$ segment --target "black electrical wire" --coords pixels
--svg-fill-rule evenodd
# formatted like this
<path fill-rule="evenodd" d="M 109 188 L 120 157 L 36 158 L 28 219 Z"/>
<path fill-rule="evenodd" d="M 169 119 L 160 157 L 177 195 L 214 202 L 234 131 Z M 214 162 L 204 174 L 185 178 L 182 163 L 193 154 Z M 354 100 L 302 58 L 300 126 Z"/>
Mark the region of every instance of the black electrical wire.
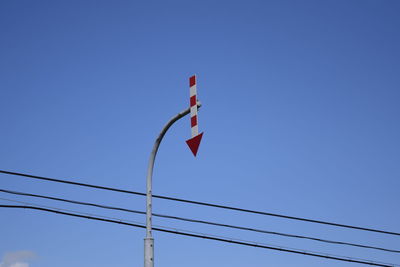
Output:
<path fill-rule="evenodd" d="M 156 227 L 152 230 L 163 232 L 179 235 L 188 236 L 198 238 L 206 239 L 223 242 L 230 243 L 247 246 L 274 250 L 298 254 L 311 256 L 328 259 L 340 261 L 356 263 L 375 266 L 388 267 L 395 267 L 395 264 L 385 263 L 381 263 L 373 261 L 367 260 L 358 259 L 350 257 L 344 257 L 329 255 L 321 254 L 313 252 L 303 251 L 297 250 L 278 247 L 270 246 L 247 242 L 234 240 L 218 237 L 186 232 L 182 232 L 171 230 Z M 125 222 L 120 220 L 115 220 L 79 214 L 68 212 L 33 206 L 21 205 L 0 205 L 1 208 L 7 208 L 30 209 L 44 211 L 59 214 L 76 217 L 107 222 L 125 225 L 134 227 L 143 228 L 147 228 L 143 225 Z"/>
<path fill-rule="evenodd" d="M 159 195 L 151 195 L 156 198 L 174 201 L 212 207 L 231 210 L 249 213 L 275 217 L 320 224 L 327 225 L 344 228 L 366 231 L 378 233 L 391 235 L 400 236 L 400 233 L 396 232 L 363 227 L 318 220 L 305 218 L 273 213 L 253 210 L 234 207 L 204 202 L 196 201 L 165 196 Z M 66 180 L 45 177 L 21 173 L 0 170 L 0 173 L 24 177 L 29 178 L 49 181 L 62 183 L 105 190 L 143 196 L 147 196 L 145 193 L 126 190 L 84 183 L 75 182 Z"/>
<path fill-rule="evenodd" d="M 400 251 L 396 250 L 378 247 L 360 244 L 351 243 L 340 241 L 336 241 L 313 237 L 298 235 L 277 232 L 247 227 L 225 224 L 195 219 L 185 218 L 181 217 L 162 214 L 152 213 L 153 216 L 171 219 L 189 222 L 198 223 L 229 228 L 243 230 L 251 231 L 260 233 L 277 235 L 282 236 L 294 238 L 305 239 L 332 244 L 345 245 L 363 248 L 372 249 L 383 251 L 387 252 L 400 253 Z M 121 211 L 139 214 L 143 215 L 147 212 L 142 211 L 110 206 L 98 204 L 67 199 L 54 197 L 35 194 L 21 192 L 3 189 L 0 189 L 0 192 L 8 193 L 10 194 L 27 196 L 53 200 L 58 201 L 66 202 L 81 205 L 92 206 L 101 208 Z"/>

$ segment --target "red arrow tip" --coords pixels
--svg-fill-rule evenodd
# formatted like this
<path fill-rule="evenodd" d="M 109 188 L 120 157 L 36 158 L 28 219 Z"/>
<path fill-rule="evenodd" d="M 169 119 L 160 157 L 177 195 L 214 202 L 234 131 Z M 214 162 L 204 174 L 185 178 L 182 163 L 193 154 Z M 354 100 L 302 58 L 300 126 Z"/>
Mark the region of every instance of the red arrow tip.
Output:
<path fill-rule="evenodd" d="M 196 136 L 186 141 L 187 144 L 194 155 L 195 157 L 197 154 L 197 153 L 203 134 L 203 132 Z"/>

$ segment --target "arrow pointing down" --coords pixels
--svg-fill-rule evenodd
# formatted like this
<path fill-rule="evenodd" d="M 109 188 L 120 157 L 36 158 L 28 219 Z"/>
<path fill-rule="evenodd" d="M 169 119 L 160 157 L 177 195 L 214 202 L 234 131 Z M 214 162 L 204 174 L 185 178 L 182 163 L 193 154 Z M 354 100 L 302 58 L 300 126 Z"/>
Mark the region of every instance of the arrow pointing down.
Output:
<path fill-rule="evenodd" d="M 203 132 L 197 135 L 192 138 L 187 140 L 186 142 L 190 149 L 194 155 L 195 157 L 197 154 L 197 153 L 203 134 Z"/>

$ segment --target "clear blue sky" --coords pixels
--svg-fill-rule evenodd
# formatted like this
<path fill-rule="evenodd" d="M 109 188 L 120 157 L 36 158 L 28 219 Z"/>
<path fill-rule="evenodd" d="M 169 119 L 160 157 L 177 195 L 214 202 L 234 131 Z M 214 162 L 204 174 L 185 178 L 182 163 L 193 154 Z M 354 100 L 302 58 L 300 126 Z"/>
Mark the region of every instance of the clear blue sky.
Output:
<path fill-rule="evenodd" d="M 189 117 L 177 122 L 166 135 L 158 154 L 154 175 L 154 193 L 159 194 L 399 232 L 400 144 L 400 74 L 400 2 L 386 0 L 292 1 L 19 1 L 0 1 L 0 145 L 0 169 L 23 172 L 144 192 L 147 162 L 154 141 L 162 127 L 174 114 L 188 107 L 188 79 L 193 73 L 198 75 L 198 93 L 203 105 L 199 113 L 199 127 L 205 134 L 196 159 L 184 144 L 190 136 Z M 0 209 L 0 252 L 4 266 L 56 267 L 87 266 L 142 266 L 145 230 L 34 211 Z M 155 267 L 249 266 L 358 266 L 353 264 L 154 232 L 155 242 Z M 154 212 L 260 228 L 270 230 L 399 249 L 400 238 L 298 222 L 154 200 Z M 154 218 L 154 224 L 270 244 L 395 263 L 400 263 L 400 255 L 218 228 Z M 145 198 L 0 175 L 0 188 L 8 189 L 144 210 Z M 8 195 L 1 192 L 0 197 L 143 222 L 142 216 Z M 6 264 L 7 252 L 22 255 L 19 262 L 27 265 Z M 1 204 L 13 203 L 0 199 Z"/>

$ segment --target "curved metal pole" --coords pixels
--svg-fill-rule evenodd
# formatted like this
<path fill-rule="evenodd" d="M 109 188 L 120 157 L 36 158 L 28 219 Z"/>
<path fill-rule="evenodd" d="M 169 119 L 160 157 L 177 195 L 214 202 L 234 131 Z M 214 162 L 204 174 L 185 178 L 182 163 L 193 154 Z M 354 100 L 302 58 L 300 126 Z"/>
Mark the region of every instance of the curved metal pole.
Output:
<path fill-rule="evenodd" d="M 153 147 L 149 160 L 147 174 L 147 180 L 146 203 L 146 237 L 144 240 L 145 249 L 144 247 L 144 267 L 154 267 L 154 240 L 152 236 L 152 178 L 155 159 L 159 146 L 164 136 L 170 127 L 178 120 L 190 113 L 190 108 L 187 109 L 179 113 L 170 120 L 163 128 L 156 140 Z M 201 106 L 201 104 L 198 100 L 197 105 L 199 109 Z"/>

